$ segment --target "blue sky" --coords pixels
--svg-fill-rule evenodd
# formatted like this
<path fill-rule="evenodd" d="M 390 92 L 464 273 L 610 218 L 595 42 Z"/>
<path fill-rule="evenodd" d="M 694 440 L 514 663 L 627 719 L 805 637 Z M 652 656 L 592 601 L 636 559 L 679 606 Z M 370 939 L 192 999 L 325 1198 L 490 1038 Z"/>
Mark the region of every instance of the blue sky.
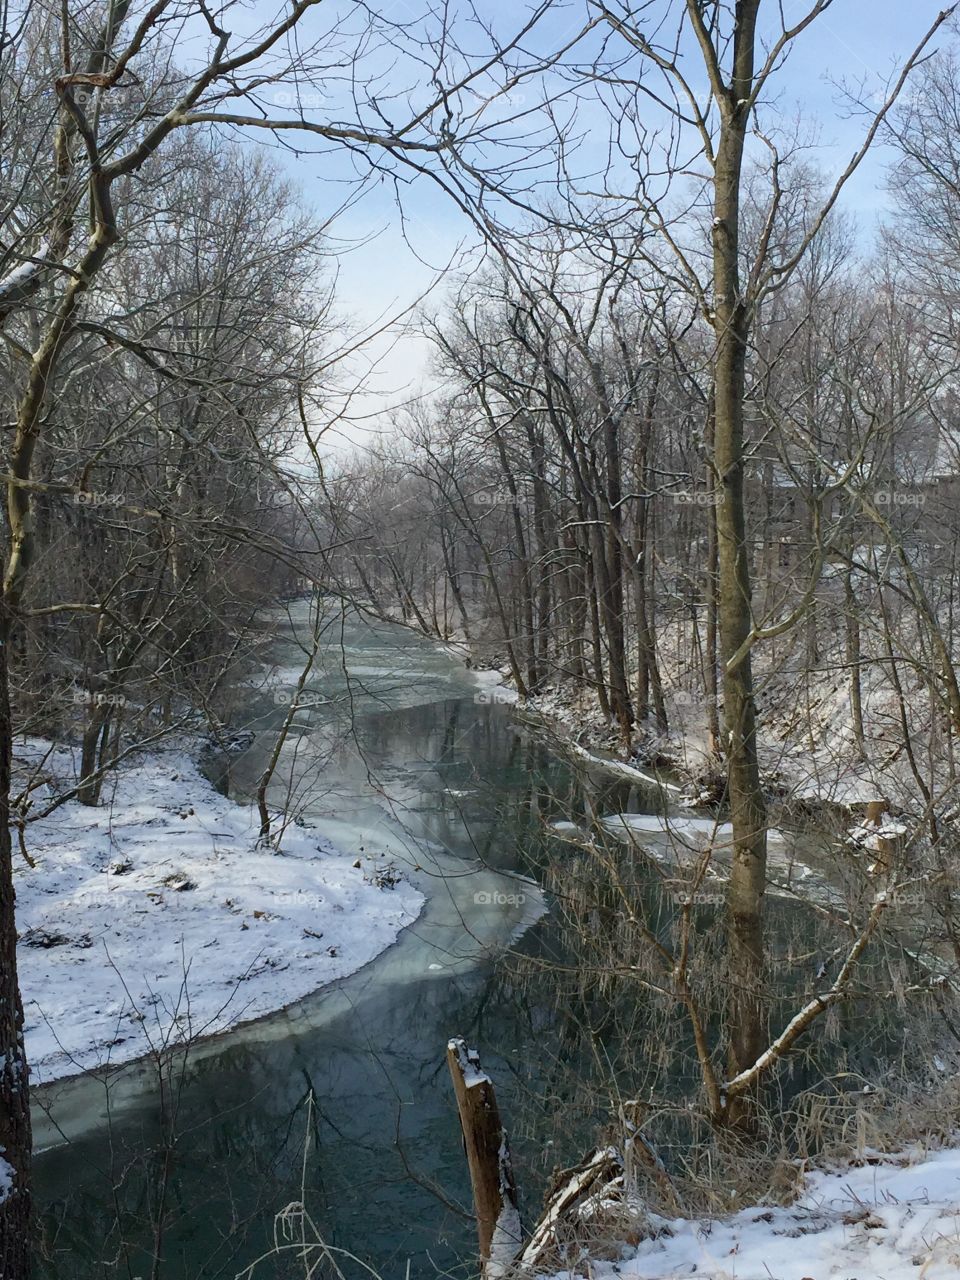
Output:
<path fill-rule="evenodd" d="M 838 81 L 862 87 L 865 95 L 881 95 L 898 66 L 934 20 L 941 5 L 922 0 L 907 5 L 896 0 L 833 0 L 832 6 L 795 43 L 790 58 L 770 87 L 776 101 L 767 108 L 767 119 L 788 119 L 799 113 L 816 128 L 819 147 L 811 155 L 828 174 L 842 168 L 862 138 L 864 122 L 843 109 Z M 345 242 L 369 242 L 340 257 L 338 294 L 341 308 L 358 322 L 368 325 L 409 305 L 461 251 L 475 245 L 478 237 L 466 218 L 427 181 L 418 181 L 404 191 L 402 223 L 392 191 L 385 186 L 372 190 L 338 222 L 336 229 Z M 382 338 L 370 344 L 369 359 L 379 367 L 356 408 L 370 416 L 412 394 L 428 378 L 428 348 L 422 340 L 411 337 Z M 884 171 L 890 155 L 878 146 L 849 186 L 842 203 L 857 217 L 863 245 L 867 245 L 885 205 Z M 344 161 L 329 157 L 308 155 L 284 161 L 312 204 L 325 216 L 343 199 Z M 483 16 L 504 31 L 519 23 L 525 8 L 495 0 L 483 6 Z M 587 12 L 583 0 L 572 0 L 551 19 L 544 41 L 569 28 Z M 780 0 L 763 0 L 760 24 L 779 24 Z M 782 0 L 787 22 L 795 21 L 809 6 L 809 0 Z M 416 0 L 394 0 L 392 12 L 401 16 Z M 593 145 L 600 155 L 606 139 L 585 140 L 582 160 Z M 353 427 L 349 435 L 359 441 L 374 424 Z M 936 40 L 941 45 L 955 37 L 944 29 Z M 672 0 L 657 0 L 662 8 Z"/>

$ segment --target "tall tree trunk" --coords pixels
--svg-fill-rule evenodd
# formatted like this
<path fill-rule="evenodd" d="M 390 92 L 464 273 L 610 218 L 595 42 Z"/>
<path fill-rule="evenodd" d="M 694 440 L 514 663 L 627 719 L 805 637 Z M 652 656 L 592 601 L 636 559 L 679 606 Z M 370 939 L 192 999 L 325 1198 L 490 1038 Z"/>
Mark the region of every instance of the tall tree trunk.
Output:
<path fill-rule="evenodd" d="M 861 646 L 860 625 L 858 611 L 859 603 L 853 590 L 851 569 L 847 565 L 843 577 L 845 612 L 845 659 L 848 669 L 852 727 L 858 756 L 863 757 L 865 744 L 864 737 L 863 706 L 861 674 Z"/>
<path fill-rule="evenodd" d="M 509 463 L 502 435 L 498 431 L 496 440 L 501 469 L 511 497 L 511 513 L 518 560 L 517 580 L 519 588 L 515 632 L 521 638 L 526 670 L 526 684 L 530 693 L 535 692 L 540 684 L 536 655 L 536 630 L 534 622 L 534 611 L 532 569 L 523 522 L 522 511 L 518 487 Z"/>
<path fill-rule="evenodd" d="M 569 649 L 569 660 L 570 676 L 579 688 L 587 682 L 584 643 L 587 626 L 587 590 L 580 549 L 573 529 L 565 528 L 563 532 L 564 557 L 565 567 L 563 578 L 567 604 L 567 624 L 570 636 Z"/>
<path fill-rule="evenodd" d="M 767 860 L 766 812 L 757 757 L 756 719 L 749 640 L 752 626 L 750 570 L 744 508 L 744 429 L 745 369 L 750 322 L 749 302 L 742 295 L 739 262 L 740 194 L 745 135 L 753 77 L 755 30 L 759 0 L 738 0 L 733 75 L 729 96 L 722 105 L 722 125 L 716 153 L 713 240 L 713 277 L 716 344 L 714 362 L 715 408 L 714 461 L 719 488 L 717 512 L 720 646 L 722 659 L 729 799 L 733 832 L 733 853 L 727 899 L 729 942 L 729 1030 L 732 1061 L 737 1070 L 747 1069 L 764 1050 L 766 1038 L 763 909 Z"/>
<path fill-rule="evenodd" d="M 622 490 L 619 428 L 616 414 L 612 408 L 607 409 L 604 426 L 604 449 L 606 456 L 606 499 L 608 511 L 605 535 L 604 564 L 607 580 L 603 594 L 604 614 L 609 654 L 611 700 L 625 747 L 630 747 L 634 715 L 630 697 L 626 658 L 624 611 L 624 582 L 622 536 Z"/>
<path fill-rule="evenodd" d="M 640 424 L 640 433 L 635 458 L 635 483 L 640 496 L 637 500 L 635 568 L 636 614 L 638 637 L 638 718 L 643 721 L 649 713 L 651 694 L 659 732 L 667 730 L 667 716 L 657 658 L 655 635 L 655 606 L 652 584 L 654 562 L 650 550 L 650 505 L 648 495 L 648 464 L 654 424 L 654 415 L 659 389 L 660 371 L 657 365 L 652 378 Z M 650 569 L 651 587 L 648 591 L 648 564 Z"/>
<path fill-rule="evenodd" d="M 586 592 L 589 610 L 591 647 L 593 658 L 594 681 L 601 713 L 608 720 L 611 716 L 611 706 L 608 698 L 603 655 L 602 635 L 597 597 L 597 586 L 595 578 L 593 557 L 589 552 L 583 556 L 586 573 Z"/>
<path fill-rule="evenodd" d="M 107 706 L 95 704 L 88 724 L 82 738 L 80 775 L 81 783 L 76 793 L 79 803 L 89 806 L 96 806 L 99 802 L 102 783 L 102 779 L 96 776 L 98 769 L 98 749 L 102 740 L 105 728 L 109 726 L 110 711 Z"/>
<path fill-rule="evenodd" d="M 717 497 L 719 491 L 712 468 L 708 475 L 708 490 L 712 499 L 707 508 L 708 532 L 706 578 L 706 621 L 704 685 L 709 746 L 712 755 L 722 756 L 719 716 L 718 639 L 718 568 Z M 708 409 L 706 440 L 708 452 L 712 458 L 715 454 L 715 400 L 713 388 L 711 388 Z"/>
<path fill-rule="evenodd" d="M 553 561 L 552 549 L 557 544 L 549 507 L 549 491 L 546 481 L 545 449 L 542 434 L 527 420 L 526 427 L 533 478 L 534 528 L 537 549 L 538 581 L 536 610 L 538 627 L 537 636 L 537 660 L 541 681 L 546 678 L 549 668 L 549 647 L 552 618 L 551 574 L 547 568 Z"/>
<path fill-rule="evenodd" d="M 0 1189 L 0 1275 L 7 1280 L 26 1280 L 30 1271 L 30 1174 L 32 1145 L 28 1087 L 28 1072 L 23 1039 L 23 1013 L 18 981 L 10 803 L 13 728 L 9 692 L 8 653 L 13 631 L 10 614 L 5 608 L 0 620 L 0 1171 L 10 1170 L 11 1184 L 6 1194 Z"/>

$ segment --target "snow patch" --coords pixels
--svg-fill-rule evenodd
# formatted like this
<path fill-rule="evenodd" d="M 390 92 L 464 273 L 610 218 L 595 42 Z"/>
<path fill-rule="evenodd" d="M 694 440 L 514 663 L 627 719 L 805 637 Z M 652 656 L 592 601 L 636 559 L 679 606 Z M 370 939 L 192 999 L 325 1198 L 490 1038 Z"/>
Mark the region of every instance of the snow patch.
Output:
<path fill-rule="evenodd" d="M 621 1262 L 591 1261 L 589 1273 L 598 1279 L 615 1276 L 633 1280 L 664 1280 L 695 1275 L 713 1280 L 796 1280 L 878 1276 L 884 1280 L 956 1280 L 960 1267 L 960 1148 L 927 1153 L 916 1147 L 897 1157 L 875 1156 L 859 1167 L 809 1175 L 802 1195 L 792 1206 L 753 1207 L 721 1220 L 654 1219 L 659 1234 L 628 1250 Z"/>
<path fill-rule="evenodd" d="M 577 744 L 569 744 L 569 749 L 572 754 L 595 767 L 604 769 L 612 774 L 634 781 L 641 781 L 679 794 L 683 789 L 679 786 L 647 773 L 635 766 L 618 761 L 610 760 L 594 754 Z"/>
<path fill-rule="evenodd" d="M 425 898 L 410 885 L 381 874 L 389 864 L 367 841 L 362 855 L 342 852 L 310 828 L 288 826 L 279 852 L 260 841 L 257 811 L 219 795 L 184 751 L 169 748 L 121 765 L 101 806 L 94 808 L 70 801 L 27 827 L 27 843 L 38 869 L 19 860 L 16 872 L 20 973 L 25 1009 L 27 1051 L 35 1078 L 42 1082 L 139 1057 L 159 1046 L 217 1032 L 277 1010 L 360 968 L 395 940 L 400 931 L 416 918 Z M 44 758 L 49 781 L 32 794 L 36 812 L 74 777 L 73 752 L 33 740 L 17 746 L 18 763 Z"/>
<path fill-rule="evenodd" d="M 50 255 L 50 247 L 47 241 L 43 240 L 39 246 L 32 260 L 23 262 L 5 275 L 0 281 L 0 302 L 9 295 L 36 276 Z"/>

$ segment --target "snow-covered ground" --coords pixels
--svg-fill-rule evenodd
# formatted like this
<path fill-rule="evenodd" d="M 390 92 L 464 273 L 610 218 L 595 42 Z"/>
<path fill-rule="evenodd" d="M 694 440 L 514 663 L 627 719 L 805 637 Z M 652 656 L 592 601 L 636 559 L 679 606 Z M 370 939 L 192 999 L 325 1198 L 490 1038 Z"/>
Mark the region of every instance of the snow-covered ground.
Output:
<path fill-rule="evenodd" d="M 365 965 L 418 915 L 424 896 L 402 880 L 392 886 L 386 857 L 370 847 L 343 853 L 309 829 L 290 825 L 278 852 L 259 846 L 257 811 L 218 795 L 183 749 L 170 748 L 121 765 L 96 809 L 71 801 L 26 827 L 27 847 L 37 870 L 16 858 L 20 977 L 25 1007 L 26 1045 L 34 1079 L 41 1082 L 143 1055 L 159 1045 L 217 1031 L 272 1012 Z M 47 755 L 42 768 L 50 780 L 33 793 L 33 812 L 39 813 L 61 783 L 76 776 L 71 750 L 29 740 L 16 750 L 21 766 Z"/>
<path fill-rule="evenodd" d="M 885 798 L 896 812 L 922 813 L 924 804 L 903 741 L 899 695 L 888 679 L 889 664 L 884 652 L 864 650 L 861 689 L 864 741 L 858 745 L 853 733 L 849 683 L 841 642 L 835 637 L 813 670 L 807 670 L 804 635 L 795 635 L 775 648 L 760 646 L 754 657 L 759 721 L 758 742 L 761 768 L 768 787 L 798 800 L 824 802 L 860 809 L 868 802 Z M 720 775 L 720 765 L 712 749 L 706 704 L 695 674 L 688 671 L 688 656 L 695 643 L 688 630 L 666 627 L 658 636 L 658 651 L 669 730 L 660 734 L 651 721 L 635 726 L 632 760 L 626 762 L 618 727 L 602 714 L 592 689 L 550 684 L 522 704 L 550 724 L 569 752 L 629 779 L 648 780 L 639 765 L 648 761 L 686 781 L 683 804 L 713 803 L 711 785 Z M 900 681 L 912 736 L 922 745 L 923 767 L 934 792 L 948 794 L 955 786 L 945 743 L 942 707 L 934 710 L 925 681 L 905 662 Z M 515 701 L 506 690 L 509 670 L 483 673 L 493 689 L 499 677 L 496 700 Z M 904 653 L 919 651 L 922 641 L 908 627 L 900 642 Z M 605 752 L 618 757 L 620 762 L 602 759 Z"/>
<path fill-rule="evenodd" d="M 599 768 L 606 772 L 630 782 L 639 782 L 660 787 L 665 791 L 680 794 L 681 787 L 662 778 L 656 777 L 633 765 L 600 756 L 575 743 L 570 743 L 566 745 L 571 755 L 591 767 Z"/>
<path fill-rule="evenodd" d="M 595 1280 L 615 1276 L 648 1280 L 672 1280 L 692 1276 L 707 1280 L 955 1280 L 960 1273 L 960 1148 L 926 1152 L 914 1148 L 899 1156 L 879 1156 L 857 1167 L 809 1175 L 801 1198 L 788 1207 L 751 1207 L 727 1218 L 699 1220 L 652 1219 L 655 1237 L 641 1241 L 620 1263 L 591 1261 L 589 1269 L 577 1268 L 579 1274 L 590 1274 Z"/>

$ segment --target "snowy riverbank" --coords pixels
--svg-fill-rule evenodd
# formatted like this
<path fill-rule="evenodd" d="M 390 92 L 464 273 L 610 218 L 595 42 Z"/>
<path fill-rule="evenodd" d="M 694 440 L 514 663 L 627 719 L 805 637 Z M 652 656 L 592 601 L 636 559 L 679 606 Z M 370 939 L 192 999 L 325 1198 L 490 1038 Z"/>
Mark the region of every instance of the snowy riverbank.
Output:
<path fill-rule="evenodd" d="M 122 764 L 95 809 L 72 800 L 26 828 L 26 842 L 36 870 L 16 854 L 20 977 L 25 1009 L 26 1047 L 35 1083 L 137 1058 L 162 1045 L 213 1033 L 272 1012 L 360 968 L 385 948 L 416 918 L 425 899 L 415 888 L 386 874 L 390 860 L 373 848 L 340 851 L 308 828 L 288 827 L 279 853 L 259 845 L 257 811 L 218 795 L 181 744 Z M 72 751 L 32 740 L 17 747 L 20 765 L 43 763 L 44 784 L 32 793 L 32 812 L 41 812 L 55 793 L 75 778 Z"/>
<path fill-rule="evenodd" d="M 685 1220 L 650 1217 L 651 1237 L 628 1249 L 620 1262 L 591 1261 L 588 1273 L 598 1280 L 616 1276 L 624 1280 L 675 1280 L 692 1275 L 707 1280 L 891 1280 L 955 1280 L 960 1268 L 960 1148 L 928 1152 L 916 1146 L 897 1156 L 879 1156 L 839 1170 L 809 1174 L 800 1197 L 790 1206 L 755 1206 L 725 1218 Z"/>
<path fill-rule="evenodd" d="M 678 1280 L 685 1276 L 711 1280 L 903 1280 L 921 1275 L 926 1280 L 952 1280 L 960 1274 L 960 1147 L 931 1150 L 916 1142 L 899 1154 L 855 1155 L 852 1142 L 849 1163 L 807 1172 L 794 1203 L 758 1203 L 731 1215 L 690 1218 L 663 1217 L 640 1205 L 637 1228 L 612 1234 L 592 1256 L 575 1257 L 553 1280 L 584 1276 L 599 1280 Z M 669 701 L 674 733 L 640 742 L 632 763 L 603 758 L 617 750 L 615 734 L 590 697 L 552 690 L 519 704 L 519 717 L 543 728 L 559 751 L 628 780 L 657 781 L 637 766 L 646 748 L 658 763 L 669 758 L 686 785 L 682 791 L 666 783 L 681 814 L 597 814 L 592 827 L 562 820 L 552 824 L 560 837 L 589 841 L 601 831 L 637 844 L 658 861 L 695 863 L 708 839 L 716 855 L 708 874 L 723 880 L 731 835 L 730 824 L 682 812 L 699 795 L 696 784 L 709 770 L 705 719 L 689 700 Z M 779 892 L 775 880 L 802 884 L 805 896 L 829 901 L 830 885 L 823 873 L 798 858 L 791 834 L 774 828 L 768 833 L 772 896 Z M 796 793 L 807 799 L 854 805 L 883 792 L 878 784 L 871 784 L 866 766 L 847 770 L 843 787 L 816 771 L 821 758 L 807 749 L 806 785 L 796 784 Z M 517 701 L 495 683 L 507 673 L 484 673 L 494 701 Z M 769 778 L 782 778 L 787 771 L 787 758 L 768 751 Z M 702 901 L 719 891 L 713 877 L 698 892 Z M 804 751 L 797 749 L 795 774 L 798 779 Z"/>
<path fill-rule="evenodd" d="M 507 668 L 480 672 L 487 701 L 518 704 L 520 717 L 537 725 L 551 739 L 554 749 L 624 780 L 657 784 L 682 805 L 696 807 L 716 803 L 723 776 L 717 758 L 712 754 L 705 706 L 676 687 L 664 691 L 670 729 L 659 734 L 650 723 L 636 728 L 629 761 L 624 759 L 624 748 L 617 729 L 601 711 L 592 691 L 565 686 L 548 688 L 523 700 L 510 685 Z M 793 801 L 861 809 L 867 801 L 886 796 L 900 810 L 916 803 L 916 788 L 902 759 L 893 771 L 889 759 L 856 758 L 849 742 L 849 727 L 842 723 L 842 695 L 831 685 L 821 700 L 831 708 L 824 725 L 818 724 L 819 741 L 785 745 L 789 737 L 788 716 L 772 710 L 769 725 L 761 727 L 759 738 L 761 773 L 771 795 L 789 795 Z M 891 709 L 877 696 L 868 704 L 877 720 L 890 722 Z M 880 746 L 890 746 L 877 732 Z"/>

